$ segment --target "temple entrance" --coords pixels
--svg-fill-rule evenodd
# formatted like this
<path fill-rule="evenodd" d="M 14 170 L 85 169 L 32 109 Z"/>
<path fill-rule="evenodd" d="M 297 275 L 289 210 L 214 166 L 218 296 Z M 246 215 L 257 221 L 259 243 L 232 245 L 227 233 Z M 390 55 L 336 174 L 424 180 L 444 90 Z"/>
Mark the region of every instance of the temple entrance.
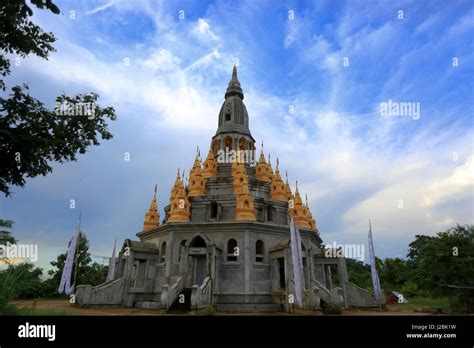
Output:
<path fill-rule="evenodd" d="M 190 288 L 194 285 L 201 285 L 203 282 L 207 274 L 207 246 L 204 240 L 200 236 L 196 236 L 191 242 L 188 249 L 188 269 L 186 281 L 186 287 Z"/>
<path fill-rule="evenodd" d="M 279 285 L 280 289 L 285 289 L 286 285 L 285 266 L 284 262 L 284 258 L 279 258 L 277 259 L 278 267 L 279 281 Z"/>
<path fill-rule="evenodd" d="M 194 264 L 193 281 L 193 285 L 201 285 L 205 277 L 206 261 L 206 255 L 197 255 L 195 256 L 194 257 Z"/>

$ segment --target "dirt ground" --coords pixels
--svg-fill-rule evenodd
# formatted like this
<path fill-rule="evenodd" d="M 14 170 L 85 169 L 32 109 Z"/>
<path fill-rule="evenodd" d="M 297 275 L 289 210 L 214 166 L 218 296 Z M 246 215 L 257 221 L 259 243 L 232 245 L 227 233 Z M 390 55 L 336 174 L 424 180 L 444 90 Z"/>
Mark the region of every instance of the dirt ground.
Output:
<path fill-rule="evenodd" d="M 106 308 L 102 307 L 94 308 L 82 308 L 72 305 L 66 300 L 38 300 L 36 301 L 31 300 L 27 301 L 16 301 L 12 304 L 21 309 L 27 309 L 37 311 L 39 315 L 42 312 L 47 315 L 71 315 L 86 316 L 90 315 L 109 316 L 159 316 L 182 315 L 191 315 L 189 314 L 167 314 L 157 310 L 149 310 L 130 308 Z M 394 306 L 389 306 L 387 310 L 381 312 L 377 310 L 345 310 L 342 315 L 347 316 L 377 316 L 422 315 L 431 315 L 428 313 L 415 312 L 411 309 L 401 309 Z M 284 312 L 274 313 L 230 313 L 218 312 L 213 315 L 219 316 L 281 316 L 304 315 L 312 316 L 317 315 L 324 315 L 319 312 L 296 310 L 296 313 L 288 313 Z"/>

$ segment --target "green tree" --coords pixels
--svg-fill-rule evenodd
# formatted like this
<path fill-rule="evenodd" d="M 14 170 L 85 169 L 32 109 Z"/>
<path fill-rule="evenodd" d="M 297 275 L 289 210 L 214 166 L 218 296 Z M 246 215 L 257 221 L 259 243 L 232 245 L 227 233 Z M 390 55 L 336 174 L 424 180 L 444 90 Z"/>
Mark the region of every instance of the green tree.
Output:
<path fill-rule="evenodd" d="M 380 262 L 379 275 L 380 281 L 385 291 L 393 290 L 400 291 L 403 285 L 408 279 L 407 274 L 407 270 L 406 261 L 402 259 L 398 258 L 387 258 Z"/>
<path fill-rule="evenodd" d="M 409 246 L 410 248 L 408 253 L 409 261 L 409 265 L 416 284 L 424 290 L 434 296 L 449 296 L 454 308 L 459 310 L 468 311 L 474 311 L 474 291 L 466 288 L 470 287 L 474 287 L 474 225 L 458 225 L 442 232 L 438 232 L 435 236 L 429 236 L 417 235 L 415 240 Z"/>
<path fill-rule="evenodd" d="M 16 239 L 12 236 L 11 232 L 6 229 L 11 229 L 15 223 L 11 220 L 6 220 L 0 219 L 0 228 L 2 228 L 0 231 L 0 244 L 6 245 L 8 243 L 12 244 L 16 244 Z"/>
<path fill-rule="evenodd" d="M 365 289 L 373 289 L 372 283 L 370 265 L 368 264 L 364 264 L 363 262 L 352 259 L 346 259 L 347 271 L 348 275 L 348 279 L 355 284 Z"/>
<path fill-rule="evenodd" d="M 14 291 L 14 298 L 21 299 L 34 298 L 42 296 L 42 284 L 41 277 L 43 270 L 34 266 L 33 264 L 29 263 L 22 263 L 18 265 L 10 265 L 5 271 L 1 273 L 1 277 L 10 277 L 15 280 Z"/>
<path fill-rule="evenodd" d="M 0 97 L 0 163 L 0 190 L 8 197 L 11 193 L 10 186 L 24 186 L 26 177 L 43 176 L 52 171 L 51 162 L 63 163 L 67 161 L 75 161 L 77 153 L 84 154 L 90 145 L 99 145 L 99 139 L 108 140 L 113 136 L 108 130 L 107 119 L 116 120 L 114 107 L 101 107 L 97 105 L 98 95 L 94 93 L 80 94 L 73 97 L 63 95 L 56 97 L 56 105 L 66 106 L 67 110 L 75 110 L 76 106 L 90 105 L 89 112 L 79 116 L 65 116 L 47 109 L 43 103 L 29 94 L 28 85 L 13 86 L 7 97 Z M 56 39 L 52 32 L 46 33 L 29 19 L 33 14 L 32 6 L 59 14 L 61 10 L 50 0 L 31 0 L 32 7 L 27 4 L 25 0 L 9 0 L 0 2 L 0 48 L 3 53 L 0 57 L 0 89 L 6 90 L 4 78 L 10 74 L 10 62 L 6 55 L 15 55 L 23 58 L 31 54 L 47 60 L 49 53 L 56 51 L 52 45 Z"/>
<path fill-rule="evenodd" d="M 77 250 L 76 259 L 73 269 L 71 283 L 73 283 L 76 272 L 76 265 L 78 266 L 77 270 L 76 281 L 76 285 L 85 284 L 98 285 L 106 281 L 108 267 L 104 266 L 92 261 L 89 251 L 89 243 L 85 234 L 81 231 Z M 51 262 L 52 266 L 56 267 L 56 270 L 51 270 L 47 273 L 52 276 L 51 284 L 49 286 L 54 288 L 56 293 L 59 286 L 67 254 L 68 253 L 59 254 L 56 260 Z"/>

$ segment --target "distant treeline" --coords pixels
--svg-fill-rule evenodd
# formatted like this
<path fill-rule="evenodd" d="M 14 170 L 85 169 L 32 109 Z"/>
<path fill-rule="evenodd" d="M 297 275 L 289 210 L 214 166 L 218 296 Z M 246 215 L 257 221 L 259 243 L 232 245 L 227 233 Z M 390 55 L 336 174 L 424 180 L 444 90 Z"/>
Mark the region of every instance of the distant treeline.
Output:
<path fill-rule="evenodd" d="M 474 267 L 474 225 L 457 225 L 443 232 L 439 232 L 434 236 L 416 235 L 414 241 L 409 244 L 409 250 L 406 259 L 396 258 L 387 258 L 383 260 L 376 258 L 376 263 L 382 289 L 386 295 L 390 295 L 392 290 L 402 293 L 406 297 L 414 296 L 449 297 L 450 307 L 456 312 L 474 312 Z M 373 291 L 370 266 L 359 261 L 347 259 L 348 276 L 350 281 L 366 289 Z"/>

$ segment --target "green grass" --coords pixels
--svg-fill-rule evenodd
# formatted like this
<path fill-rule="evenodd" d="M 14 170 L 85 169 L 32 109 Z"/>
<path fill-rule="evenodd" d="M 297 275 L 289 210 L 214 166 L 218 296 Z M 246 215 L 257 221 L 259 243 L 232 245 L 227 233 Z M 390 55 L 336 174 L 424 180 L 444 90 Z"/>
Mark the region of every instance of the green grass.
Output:
<path fill-rule="evenodd" d="M 409 303 L 402 304 L 397 302 L 396 306 L 403 308 L 435 308 L 448 309 L 449 305 L 448 298 L 444 297 L 435 298 L 418 296 L 413 296 L 415 297 L 408 298 Z"/>

